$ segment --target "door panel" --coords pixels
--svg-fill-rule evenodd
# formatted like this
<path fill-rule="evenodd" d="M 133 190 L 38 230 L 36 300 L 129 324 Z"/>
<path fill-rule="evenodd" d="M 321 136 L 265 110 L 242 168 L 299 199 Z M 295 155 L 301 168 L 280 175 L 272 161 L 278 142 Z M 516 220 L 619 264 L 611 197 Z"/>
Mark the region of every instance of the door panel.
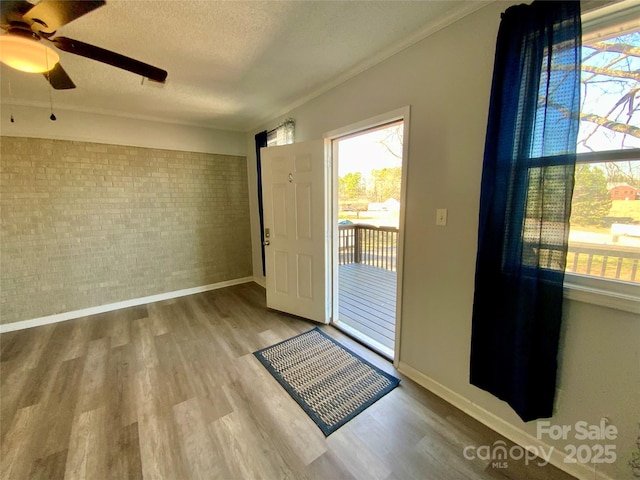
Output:
<path fill-rule="evenodd" d="M 289 286 L 288 273 L 288 257 L 287 252 L 279 251 L 274 251 L 274 266 L 273 270 L 274 284 L 275 291 L 279 294 L 288 295 L 289 291 L 288 286 Z"/>
<path fill-rule="evenodd" d="M 323 140 L 261 149 L 265 239 L 269 243 L 265 246 L 267 307 L 282 311 L 320 322 L 327 323 L 329 316 L 326 287 L 327 263 L 327 233 L 325 184 L 326 170 Z"/>
<path fill-rule="evenodd" d="M 298 255 L 297 260 L 297 265 L 298 269 L 297 273 L 298 277 L 298 295 L 300 298 L 309 299 L 309 300 L 313 298 L 313 258 L 308 255 Z"/>
<path fill-rule="evenodd" d="M 272 193 L 273 211 L 272 235 L 276 237 L 287 238 L 287 191 L 286 184 L 274 184 L 271 189 Z M 262 205 L 266 205 L 265 201 Z M 265 191 L 263 184 L 263 191 Z"/>
<path fill-rule="evenodd" d="M 295 204 L 296 214 L 296 232 L 298 240 L 312 240 L 312 220 L 311 216 L 312 208 L 312 194 L 313 188 L 310 183 L 302 183 L 295 186 L 296 194 L 296 200 Z"/>

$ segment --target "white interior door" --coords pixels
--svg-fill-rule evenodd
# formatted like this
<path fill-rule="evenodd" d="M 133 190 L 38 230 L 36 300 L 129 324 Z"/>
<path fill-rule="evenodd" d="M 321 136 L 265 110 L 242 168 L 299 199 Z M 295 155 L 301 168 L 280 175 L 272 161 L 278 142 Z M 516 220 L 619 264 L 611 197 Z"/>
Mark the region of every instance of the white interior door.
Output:
<path fill-rule="evenodd" d="M 330 237 L 327 232 L 326 166 L 323 139 L 307 142 L 261 149 L 266 274 L 267 307 L 327 324 L 329 317 L 327 279 L 327 244 Z"/>

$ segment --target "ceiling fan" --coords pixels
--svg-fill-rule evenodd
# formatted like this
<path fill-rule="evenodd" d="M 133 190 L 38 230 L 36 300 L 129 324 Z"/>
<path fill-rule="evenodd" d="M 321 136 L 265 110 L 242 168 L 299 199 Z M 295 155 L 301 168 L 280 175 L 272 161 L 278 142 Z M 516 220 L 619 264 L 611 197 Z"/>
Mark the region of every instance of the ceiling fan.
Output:
<path fill-rule="evenodd" d="M 0 26 L 6 33 L 0 35 L 0 61 L 21 71 L 43 73 L 54 89 L 72 89 L 76 86 L 59 63 L 59 57 L 56 51 L 46 45 L 43 40 L 49 42 L 60 50 L 111 65 L 137 74 L 159 83 L 164 83 L 167 76 L 166 71 L 145 63 L 105 49 L 63 36 L 54 36 L 58 28 L 104 5 L 105 0 L 43 0 L 35 5 L 25 0 L 0 0 Z"/>

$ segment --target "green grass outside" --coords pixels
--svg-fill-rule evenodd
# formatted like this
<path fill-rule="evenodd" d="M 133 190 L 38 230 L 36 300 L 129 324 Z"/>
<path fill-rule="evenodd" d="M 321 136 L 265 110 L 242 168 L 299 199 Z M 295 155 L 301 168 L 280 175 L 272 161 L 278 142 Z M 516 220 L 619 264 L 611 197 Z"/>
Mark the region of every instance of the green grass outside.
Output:
<path fill-rule="evenodd" d="M 611 209 L 607 216 L 610 217 L 628 217 L 632 218 L 634 222 L 640 223 L 640 200 L 634 200 L 630 201 L 622 200 L 613 200 Z M 597 226 L 591 225 L 583 225 L 572 222 L 571 227 L 576 228 L 582 231 L 594 233 L 601 233 L 606 234 L 610 233 L 610 227 Z"/>
<path fill-rule="evenodd" d="M 632 200 L 628 201 L 624 200 L 612 200 L 612 207 L 608 216 L 615 217 L 629 217 L 633 218 L 635 222 L 640 222 L 640 200 Z"/>

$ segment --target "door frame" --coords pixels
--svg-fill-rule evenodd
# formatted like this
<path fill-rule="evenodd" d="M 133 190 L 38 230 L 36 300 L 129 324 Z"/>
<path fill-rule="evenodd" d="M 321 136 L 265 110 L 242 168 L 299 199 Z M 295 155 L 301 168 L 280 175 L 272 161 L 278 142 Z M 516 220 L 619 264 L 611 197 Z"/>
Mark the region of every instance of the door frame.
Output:
<path fill-rule="evenodd" d="M 338 216 L 338 171 L 337 164 L 334 160 L 337 156 L 334 140 L 347 136 L 359 133 L 387 124 L 399 121 L 403 121 L 403 133 L 402 166 L 398 240 L 397 251 L 396 325 L 393 362 L 396 367 L 400 360 L 400 347 L 401 339 L 403 274 L 406 200 L 410 122 L 410 105 L 402 107 L 328 132 L 323 135 L 325 142 L 325 155 L 327 155 L 327 183 L 326 187 L 327 205 L 326 210 L 331 232 L 330 253 L 327 269 L 327 292 L 331 292 L 330 298 L 331 320 L 337 317 L 338 301 L 338 270 L 338 229 L 336 228 Z"/>

